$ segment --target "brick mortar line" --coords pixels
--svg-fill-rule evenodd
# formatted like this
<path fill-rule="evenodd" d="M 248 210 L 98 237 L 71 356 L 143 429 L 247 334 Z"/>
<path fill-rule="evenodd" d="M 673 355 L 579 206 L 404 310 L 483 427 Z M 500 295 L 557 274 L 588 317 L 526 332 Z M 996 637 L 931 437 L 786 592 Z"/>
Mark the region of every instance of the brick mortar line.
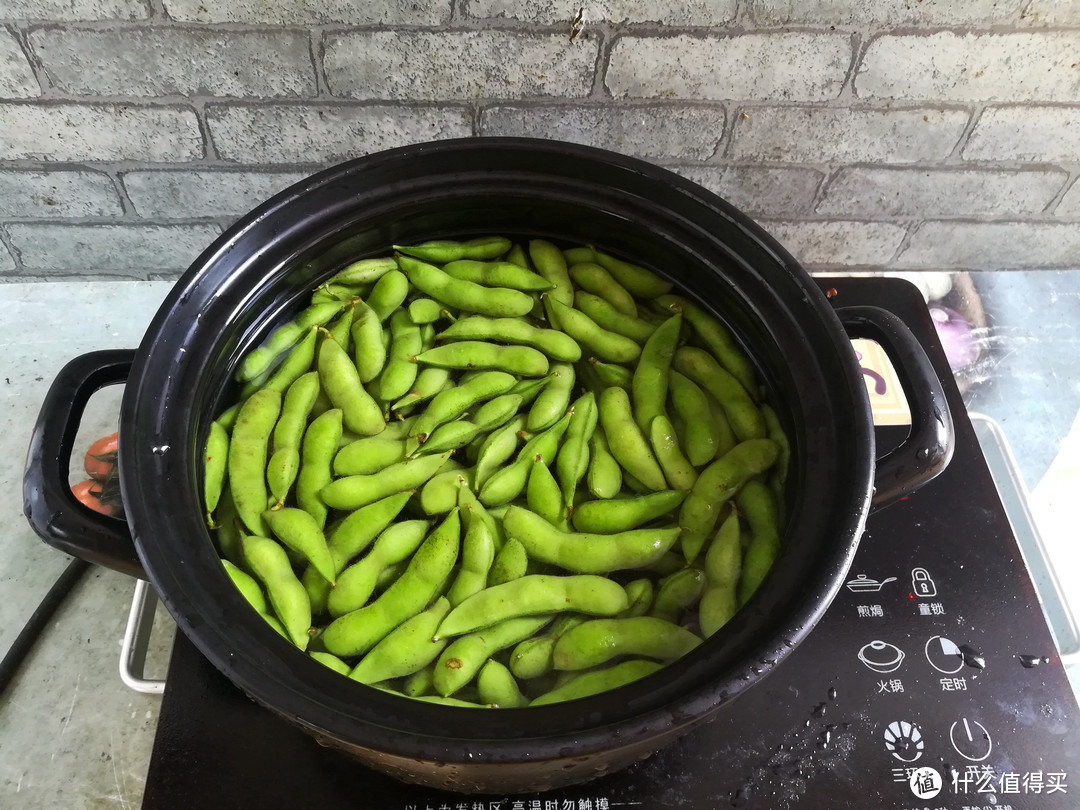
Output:
<path fill-rule="evenodd" d="M 122 212 L 122 218 L 126 220 L 132 217 L 138 216 L 137 210 L 128 195 L 126 187 L 119 173 L 115 172 L 111 172 L 106 174 L 110 181 L 114 191 L 119 199 Z"/>
<path fill-rule="evenodd" d="M 886 265 L 896 263 L 908 248 L 915 232 L 919 229 L 926 220 L 921 221 L 913 221 L 907 224 L 904 230 L 904 233 Z"/>
<path fill-rule="evenodd" d="M 453 24 L 468 16 L 464 11 L 462 6 L 467 0 L 449 0 L 450 11 L 449 18 L 449 22 Z"/>
<path fill-rule="evenodd" d="M 987 103 L 976 103 L 974 107 L 970 112 L 969 119 L 961 133 L 957 142 L 950 153 L 945 159 L 946 162 L 955 162 L 960 163 L 963 159 L 962 155 L 964 150 L 967 146 L 971 135 L 979 124 L 987 107 Z"/>
<path fill-rule="evenodd" d="M 733 145 L 737 120 L 744 114 L 741 107 L 731 104 L 724 109 L 725 115 L 725 121 L 720 140 L 712 156 L 706 161 L 707 165 L 711 165 L 719 167 L 727 164 L 731 159 L 731 152 Z"/>
<path fill-rule="evenodd" d="M 164 5 L 163 0 L 142 0 L 143 4 L 149 9 L 150 15 L 150 19 L 156 22 L 170 20 Z"/>
<path fill-rule="evenodd" d="M 607 72 L 610 65 L 611 54 L 617 37 L 613 28 L 609 24 L 605 23 L 598 26 L 594 25 L 595 34 L 598 38 L 597 54 L 593 70 L 593 85 L 587 98 L 598 104 L 611 103 L 614 99 L 607 86 Z M 582 34 L 586 33 L 583 28 Z"/>
<path fill-rule="evenodd" d="M 1074 169 L 1069 175 L 1063 185 L 1059 190 L 1057 195 L 1050 201 L 1044 209 L 1043 214 L 1056 215 L 1056 211 L 1062 200 L 1077 183 L 1077 179 L 1080 175 L 1080 171 Z"/>
<path fill-rule="evenodd" d="M 43 95 L 48 93 L 52 88 L 51 79 L 30 44 L 28 39 L 29 29 L 13 25 L 8 30 L 12 33 L 38 84 L 39 93 Z M 24 99 L 29 102 L 35 99 Z"/>
<path fill-rule="evenodd" d="M 839 102 L 849 99 L 856 99 L 854 84 L 865 48 L 866 39 L 858 31 L 849 35 L 851 50 L 849 64 L 844 76 L 839 92 L 834 100 Z"/>
<path fill-rule="evenodd" d="M 0 221 L 0 243 L 10 256 L 15 265 L 15 270 L 11 272 L 17 272 L 23 267 L 20 255 L 11 243 L 4 223 Z"/>

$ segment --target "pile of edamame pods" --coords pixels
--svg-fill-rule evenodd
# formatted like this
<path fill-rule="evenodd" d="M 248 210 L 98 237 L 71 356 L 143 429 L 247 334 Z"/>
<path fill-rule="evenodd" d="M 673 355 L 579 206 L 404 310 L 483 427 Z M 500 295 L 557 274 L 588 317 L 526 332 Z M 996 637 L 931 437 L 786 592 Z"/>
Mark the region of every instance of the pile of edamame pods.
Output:
<path fill-rule="evenodd" d="M 243 358 L 236 376 L 243 386 L 237 402 L 212 423 L 205 451 L 205 506 L 226 571 L 246 599 L 277 632 L 320 662 L 354 680 L 423 700 L 476 707 L 541 705 L 595 694 L 646 676 L 692 650 L 728 621 L 762 581 L 778 552 L 789 445 L 774 411 L 764 401 L 754 367 L 723 324 L 651 271 L 587 246 L 563 249 L 548 241 L 488 237 L 394 247 L 394 256 L 356 260 L 315 290 L 308 306 Z"/>

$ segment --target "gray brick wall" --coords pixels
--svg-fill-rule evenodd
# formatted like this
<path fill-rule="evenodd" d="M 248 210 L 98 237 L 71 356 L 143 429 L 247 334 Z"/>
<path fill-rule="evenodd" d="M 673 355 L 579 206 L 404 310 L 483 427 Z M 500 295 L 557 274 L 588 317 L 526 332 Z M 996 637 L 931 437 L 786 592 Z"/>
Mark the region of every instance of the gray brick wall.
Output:
<path fill-rule="evenodd" d="M 0 280 L 173 276 L 239 215 L 320 167 L 380 149 L 447 137 L 509 135 L 556 138 L 600 146 L 651 160 L 711 189 L 754 216 L 812 270 L 1049 268 L 1080 266 L 1080 6 L 1076 0 L 487 0 L 292 0 L 280 3 L 245 0 L 0 0 Z"/>

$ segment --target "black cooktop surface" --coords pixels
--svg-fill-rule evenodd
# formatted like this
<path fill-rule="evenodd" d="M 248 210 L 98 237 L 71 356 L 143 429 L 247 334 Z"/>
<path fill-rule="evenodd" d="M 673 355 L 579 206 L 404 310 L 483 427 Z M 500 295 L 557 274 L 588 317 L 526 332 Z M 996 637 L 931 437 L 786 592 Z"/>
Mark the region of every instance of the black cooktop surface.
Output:
<path fill-rule="evenodd" d="M 362 808 L 366 810 L 666 810 L 673 808 L 895 808 L 899 810 L 1048 810 L 1080 807 L 1080 729 L 1077 708 L 1018 547 L 921 297 L 908 283 L 882 279 L 822 279 L 837 290 L 838 305 L 879 305 L 896 313 L 916 332 L 943 380 L 956 423 L 957 452 L 944 474 L 909 498 L 871 516 L 847 583 L 820 623 L 786 662 L 702 727 L 631 768 L 581 786 L 539 794 L 469 797 L 405 785 L 346 759 L 248 700 L 179 634 L 173 652 L 144 797 L 144 808 Z"/>

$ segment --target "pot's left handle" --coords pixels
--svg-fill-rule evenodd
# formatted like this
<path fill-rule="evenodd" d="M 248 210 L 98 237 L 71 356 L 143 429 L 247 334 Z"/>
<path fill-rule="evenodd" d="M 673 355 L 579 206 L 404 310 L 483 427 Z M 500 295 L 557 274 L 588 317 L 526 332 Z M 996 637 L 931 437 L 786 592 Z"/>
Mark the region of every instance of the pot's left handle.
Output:
<path fill-rule="evenodd" d="M 104 386 L 126 381 L 135 357 L 135 350 L 103 350 L 82 355 L 69 362 L 57 375 L 43 401 L 30 443 L 23 479 L 24 512 L 32 528 L 47 543 L 76 557 L 143 579 L 147 577 L 137 555 L 126 521 L 95 512 L 79 503 L 72 492 L 68 478 L 68 468 L 82 414 L 91 395 Z"/>

